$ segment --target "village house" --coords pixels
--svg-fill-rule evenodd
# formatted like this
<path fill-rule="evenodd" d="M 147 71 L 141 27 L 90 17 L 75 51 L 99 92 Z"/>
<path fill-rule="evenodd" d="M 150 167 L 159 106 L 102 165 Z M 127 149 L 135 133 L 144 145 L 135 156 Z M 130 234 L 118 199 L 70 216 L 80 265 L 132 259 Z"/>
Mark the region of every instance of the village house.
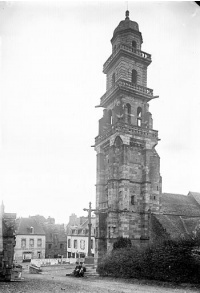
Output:
<path fill-rule="evenodd" d="M 44 227 L 46 238 L 46 258 L 66 258 L 67 256 L 67 236 L 65 232 L 65 229 L 64 224 L 55 224 L 55 219 L 49 217 L 45 223 L 44 222 Z"/>
<path fill-rule="evenodd" d="M 44 258 L 45 256 L 45 241 L 46 243 L 45 236 L 45 232 L 41 225 L 34 219 L 30 217 L 28 218 L 20 218 L 16 220 L 16 237 L 15 256 L 15 260 L 18 261 L 31 261 L 31 259 L 37 259 Z"/>
<path fill-rule="evenodd" d="M 40 215 L 35 215 L 37 216 L 32 216 L 42 227 L 45 233 L 46 238 L 45 249 L 45 257 L 48 258 L 66 258 L 67 256 L 67 237 L 64 224 L 57 224 L 55 223 L 55 219 L 51 217 L 46 218 Z"/>
<path fill-rule="evenodd" d="M 74 214 L 72 214 L 69 218 L 69 222 L 67 226 L 67 257 L 70 258 L 85 258 L 88 254 L 88 235 L 89 231 L 88 226 L 88 217 L 78 217 Z M 96 218 L 92 216 L 91 221 L 91 255 L 94 256 L 95 252 L 95 222 Z"/>

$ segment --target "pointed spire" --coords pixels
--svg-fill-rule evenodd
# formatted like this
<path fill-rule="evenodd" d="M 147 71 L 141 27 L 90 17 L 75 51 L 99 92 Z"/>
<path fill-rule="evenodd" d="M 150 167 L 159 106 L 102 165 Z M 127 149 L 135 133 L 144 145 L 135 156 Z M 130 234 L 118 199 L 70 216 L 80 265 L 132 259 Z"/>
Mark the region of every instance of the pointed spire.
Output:
<path fill-rule="evenodd" d="M 128 11 L 127 9 L 125 14 L 126 18 L 124 18 L 129 20 L 129 9 Z"/>

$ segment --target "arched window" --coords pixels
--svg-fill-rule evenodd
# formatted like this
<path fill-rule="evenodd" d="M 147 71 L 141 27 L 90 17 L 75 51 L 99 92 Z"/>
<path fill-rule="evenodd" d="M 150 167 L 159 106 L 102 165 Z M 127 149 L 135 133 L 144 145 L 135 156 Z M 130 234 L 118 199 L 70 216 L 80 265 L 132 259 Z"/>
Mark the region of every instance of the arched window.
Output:
<path fill-rule="evenodd" d="M 131 121 L 131 106 L 128 102 L 126 105 L 127 111 L 127 121 L 130 125 Z"/>
<path fill-rule="evenodd" d="M 114 86 L 115 82 L 115 73 L 113 73 L 112 78 L 112 86 Z"/>
<path fill-rule="evenodd" d="M 137 112 L 137 126 L 141 127 L 142 117 L 142 108 L 140 107 L 138 107 Z"/>
<path fill-rule="evenodd" d="M 121 140 L 120 136 L 117 136 L 114 143 L 116 147 L 120 147 L 123 143 L 122 138 Z"/>
<path fill-rule="evenodd" d="M 137 49 L 137 45 L 136 41 L 133 40 L 132 43 L 132 51 L 135 52 L 136 47 Z"/>
<path fill-rule="evenodd" d="M 132 83 L 137 83 L 137 71 L 133 69 L 132 72 Z"/>

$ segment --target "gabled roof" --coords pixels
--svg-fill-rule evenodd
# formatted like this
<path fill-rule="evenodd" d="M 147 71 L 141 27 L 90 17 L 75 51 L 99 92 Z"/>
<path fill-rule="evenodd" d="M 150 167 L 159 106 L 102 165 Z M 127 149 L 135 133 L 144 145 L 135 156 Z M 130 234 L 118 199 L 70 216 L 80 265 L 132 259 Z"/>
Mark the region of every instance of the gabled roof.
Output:
<path fill-rule="evenodd" d="M 188 196 L 190 196 L 194 198 L 198 203 L 199 205 L 200 203 L 200 193 L 196 192 L 191 192 L 191 190 L 188 194 Z"/>
<path fill-rule="evenodd" d="M 17 220 L 17 224 L 16 235 L 45 235 L 45 233 L 41 225 L 34 219 L 30 217 L 31 218 L 21 218 Z M 33 227 L 33 231 L 31 234 L 31 227 Z"/>
<path fill-rule="evenodd" d="M 79 229 L 83 229 L 88 228 L 88 226 L 89 220 L 87 219 L 83 224 L 78 227 Z M 92 227 L 95 226 L 96 217 L 95 219 L 95 217 L 91 217 L 91 221 Z"/>
<path fill-rule="evenodd" d="M 77 231 L 76 234 L 76 235 L 80 235 L 85 234 L 83 235 L 88 235 L 89 227 L 88 228 L 88 223 L 89 221 L 87 217 L 86 219 L 82 224 L 78 225 L 69 225 L 67 228 L 67 234 L 70 235 L 75 233 L 71 232 L 74 230 Z M 91 217 L 92 230 L 91 232 L 93 235 L 95 227 L 96 217 Z"/>

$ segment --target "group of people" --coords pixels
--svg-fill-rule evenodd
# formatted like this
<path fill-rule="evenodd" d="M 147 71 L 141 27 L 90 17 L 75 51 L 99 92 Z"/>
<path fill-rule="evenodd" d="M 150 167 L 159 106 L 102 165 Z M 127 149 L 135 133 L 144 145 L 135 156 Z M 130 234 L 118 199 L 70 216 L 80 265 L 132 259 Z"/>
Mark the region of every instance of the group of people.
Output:
<path fill-rule="evenodd" d="M 76 263 L 76 266 L 73 272 L 74 276 L 77 277 L 84 277 L 84 273 L 86 272 L 86 266 L 85 268 L 84 263 L 80 262 L 80 265 L 77 261 Z"/>

